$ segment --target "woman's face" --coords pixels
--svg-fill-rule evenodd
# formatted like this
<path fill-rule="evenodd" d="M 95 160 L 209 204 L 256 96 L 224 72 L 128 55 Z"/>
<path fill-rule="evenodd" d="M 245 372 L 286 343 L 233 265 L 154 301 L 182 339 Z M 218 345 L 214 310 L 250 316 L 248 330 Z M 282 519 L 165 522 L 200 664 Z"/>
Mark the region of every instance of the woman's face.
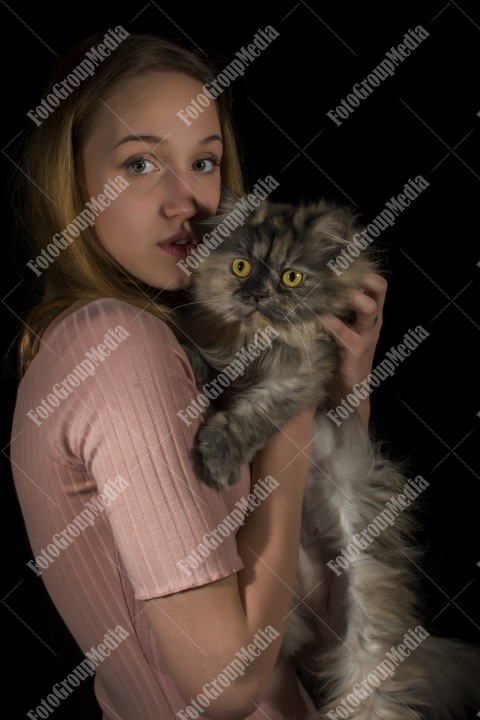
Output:
<path fill-rule="evenodd" d="M 188 285 L 190 279 L 177 263 L 188 255 L 200 240 L 192 231 L 192 221 L 197 217 L 215 214 L 219 201 L 221 187 L 220 164 L 222 153 L 222 139 L 217 111 L 213 101 L 189 126 L 178 116 L 202 90 L 202 83 L 182 73 L 156 72 L 128 82 L 107 99 L 82 150 L 83 173 L 88 198 L 101 194 L 106 183 L 119 175 L 130 184 L 96 218 L 95 227 L 100 243 L 116 263 L 138 279 L 154 287 L 174 290 Z"/>

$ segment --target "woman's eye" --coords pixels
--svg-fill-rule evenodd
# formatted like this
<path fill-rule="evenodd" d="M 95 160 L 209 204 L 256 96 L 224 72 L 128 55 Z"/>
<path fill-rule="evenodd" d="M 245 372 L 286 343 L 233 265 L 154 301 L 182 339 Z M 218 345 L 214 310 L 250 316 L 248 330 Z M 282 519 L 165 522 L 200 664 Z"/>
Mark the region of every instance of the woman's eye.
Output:
<path fill-rule="evenodd" d="M 219 162 L 213 159 L 209 158 L 205 158 L 195 161 L 192 165 L 192 169 L 198 172 L 212 172 L 215 166 L 219 165 Z"/>
<path fill-rule="evenodd" d="M 126 167 L 128 171 L 134 174 L 141 175 L 148 174 L 152 172 L 157 169 L 155 164 L 147 158 L 140 157 L 126 163 Z"/>
<path fill-rule="evenodd" d="M 245 259 L 239 258 L 235 258 L 232 263 L 232 272 L 238 277 L 243 278 L 247 277 L 250 273 L 252 269 L 252 267 L 249 261 Z"/>
<path fill-rule="evenodd" d="M 289 269 L 285 270 L 282 274 L 281 278 L 283 283 L 288 287 L 293 288 L 299 286 L 303 279 L 303 273 L 294 269 Z"/>

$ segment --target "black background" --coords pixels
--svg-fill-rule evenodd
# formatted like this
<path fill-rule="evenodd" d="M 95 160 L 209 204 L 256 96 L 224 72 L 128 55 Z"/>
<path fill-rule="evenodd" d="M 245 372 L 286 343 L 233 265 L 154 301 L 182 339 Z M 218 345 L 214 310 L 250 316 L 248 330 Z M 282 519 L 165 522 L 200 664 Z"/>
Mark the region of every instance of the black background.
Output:
<path fill-rule="evenodd" d="M 281 34 L 233 84 L 235 117 L 249 185 L 270 174 L 281 182 L 272 199 L 294 201 L 324 196 L 340 202 L 354 203 L 367 221 L 374 218 L 409 179 L 421 174 L 431 184 L 377 241 L 387 261 L 389 288 L 376 362 L 413 327 L 421 324 L 431 334 L 371 396 L 374 429 L 394 457 L 408 459 L 412 475 L 421 474 L 431 483 L 422 496 L 422 529 L 419 540 L 425 551 L 418 577 L 425 599 L 426 623 L 430 631 L 480 643 L 480 602 L 477 487 L 479 483 L 480 401 L 478 393 L 479 281 L 478 203 L 480 184 L 478 68 L 480 52 L 480 9 L 477 3 L 436 1 L 391 3 L 283 2 L 269 8 L 261 3 L 149 3 L 143 0 L 126 4 L 89 2 L 68 6 L 57 2 L 1 4 L 2 51 L 2 169 L 7 191 L 16 138 L 30 122 L 25 113 L 39 105 L 45 81 L 58 56 L 87 34 L 121 25 L 129 31 L 153 32 L 199 47 L 223 69 L 258 30 L 271 25 Z M 8 631 L 3 643 L 8 669 L 3 700 L 14 706 L 8 717 L 24 717 L 83 659 L 45 593 L 42 583 L 24 564 L 32 558 L 13 487 L 8 455 L 16 382 L 12 357 L 2 363 L 3 420 L 2 491 L 2 627 Z M 5 192 L 2 322 L 5 354 L 30 300 L 25 250 L 11 232 L 10 199 Z M 338 128 L 325 114 L 332 109 L 418 24 L 431 33 Z M 90 684 L 85 682 L 54 713 L 70 720 L 98 717 Z M 21 691 L 12 691 L 16 679 Z"/>

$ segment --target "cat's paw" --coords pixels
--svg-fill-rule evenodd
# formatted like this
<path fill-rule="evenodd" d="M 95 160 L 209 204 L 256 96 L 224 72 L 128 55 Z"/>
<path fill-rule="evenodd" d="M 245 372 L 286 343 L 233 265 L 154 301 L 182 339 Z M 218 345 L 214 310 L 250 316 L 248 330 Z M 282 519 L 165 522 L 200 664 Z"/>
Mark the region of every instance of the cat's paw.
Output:
<path fill-rule="evenodd" d="M 196 443 L 197 450 L 202 458 L 206 482 L 220 487 L 226 487 L 236 484 L 240 478 L 240 466 L 241 462 L 226 418 L 221 412 L 215 417 L 205 423 L 198 432 Z"/>

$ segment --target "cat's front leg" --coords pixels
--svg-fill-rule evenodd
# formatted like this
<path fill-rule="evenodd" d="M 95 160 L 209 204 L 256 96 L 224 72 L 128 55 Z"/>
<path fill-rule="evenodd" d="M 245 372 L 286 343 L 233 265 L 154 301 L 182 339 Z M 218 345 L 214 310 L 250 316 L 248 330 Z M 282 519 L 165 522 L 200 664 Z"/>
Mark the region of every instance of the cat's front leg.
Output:
<path fill-rule="evenodd" d="M 189 345 L 183 344 L 182 347 L 188 359 L 195 377 L 197 388 L 202 388 L 204 384 L 208 381 L 211 372 L 211 368 L 196 349 Z"/>
<path fill-rule="evenodd" d="M 242 462 L 241 454 L 235 451 L 235 443 L 227 440 L 227 435 L 232 439 L 240 429 L 235 428 L 233 419 L 229 419 L 225 412 L 217 412 L 204 424 L 197 435 L 196 442 L 197 450 L 202 457 L 204 469 L 204 478 L 207 483 L 219 486 L 227 486 L 235 484 L 240 478 L 240 466 Z M 212 377 L 212 368 L 195 348 L 189 345 L 182 345 L 194 373 L 197 389 L 202 389 Z"/>
<path fill-rule="evenodd" d="M 296 415 L 309 407 L 320 406 L 325 403 L 336 364 L 337 352 L 333 342 L 319 342 L 305 354 L 282 347 L 281 354 L 273 361 L 270 357 L 267 367 L 263 369 L 262 377 L 246 378 L 244 385 L 235 386 L 222 409 L 206 421 L 197 435 L 197 448 L 203 460 L 207 482 L 222 487 L 235 484 L 239 480 L 241 464 L 251 461 L 256 453 Z"/>
<path fill-rule="evenodd" d="M 227 409 L 216 413 L 203 424 L 197 436 L 197 449 L 203 459 L 206 482 L 222 487 L 233 485 L 239 480 L 241 464 L 252 460 L 256 452 L 281 429 L 283 425 L 299 412 L 313 404 L 318 394 L 318 389 L 312 384 L 310 375 L 276 382 L 262 382 L 253 389 L 236 395 L 233 404 Z"/>
<path fill-rule="evenodd" d="M 240 478 L 240 466 L 246 459 L 242 454 L 242 445 L 237 439 L 242 429 L 227 412 L 219 411 L 201 427 L 197 436 L 197 450 L 202 457 L 204 470 L 204 478 L 207 483 L 222 487 L 236 484 Z"/>

